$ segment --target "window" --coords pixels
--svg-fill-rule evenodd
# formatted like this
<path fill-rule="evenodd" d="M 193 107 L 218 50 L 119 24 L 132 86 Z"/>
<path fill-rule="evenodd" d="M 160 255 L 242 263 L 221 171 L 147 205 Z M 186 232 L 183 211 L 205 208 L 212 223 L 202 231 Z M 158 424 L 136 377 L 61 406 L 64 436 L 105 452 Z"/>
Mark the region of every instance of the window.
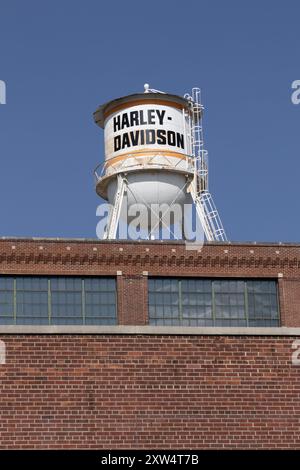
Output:
<path fill-rule="evenodd" d="M 84 292 L 84 288 L 81 278 L 62 278 L 59 277 L 51 279 L 50 283 L 51 305 L 51 324 L 83 324 L 83 315 L 84 311 L 82 303 L 82 293 Z"/>
<path fill-rule="evenodd" d="M 90 278 L 85 281 L 85 323 L 90 325 L 105 324 L 116 324 L 116 292 L 115 280 L 111 278 L 104 279 L 96 278 Z"/>
<path fill-rule="evenodd" d="M 266 281 L 262 282 L 258 281 L 248 281 L 248 304 L 249 322 L 249 326 L 278 326 L 278 305 L 277 286 L 274 281 Z"/>
<path fill-rule="evenodd" d="M 43 325 L 48 324 L 49 319 L 48 314 L 48 283 L 46 278 L 32 277 L 21 277 L 15 279 L 15 292 L 14 292 L 16 300 L 15 314 L 14 315 L 16 324 L 39 324 Z"/>
<path fill-rule="evenodd" d="M 279 326 L 279 315 L 277 289 L 277 282 L 273 280 L 212 279 L 170 278 L 151 278 L 149 282 L 149 323 L 155 325 L 211 326 Z"/>
<path fill-rule="evenodd" d="M 0 276 L 0 324 L 33 325 L 105 325 L 117 323 L 116 310 L 116 286 L 115 279 L 102 277 L 93 278 L 89 277 L 84 278 L 74 277 L 40 277 L 26 276 L 8 277 Z"/>
<path fill-rule="evenodd" d="M 247 326 L 247 318 L 245 296 L 245 291 L 246 285 L 245 281 L 235 280 L 215 280 L 213 284 L 214 308 L 215 326 Z"/>

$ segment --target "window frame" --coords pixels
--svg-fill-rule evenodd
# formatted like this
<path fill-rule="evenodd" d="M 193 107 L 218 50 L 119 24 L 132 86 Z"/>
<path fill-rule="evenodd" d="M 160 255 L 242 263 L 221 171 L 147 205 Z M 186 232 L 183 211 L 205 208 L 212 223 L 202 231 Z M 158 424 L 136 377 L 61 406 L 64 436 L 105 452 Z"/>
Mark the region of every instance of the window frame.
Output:
<path fill-rule="evenodd" d="M 1 292 L 8 296 L 12 294 L 12 312 L 8 314 L 4 313 L 0 314 L 0 325 L 16 325 L 20 326 L 24 325 L 45 326 L 65 326 L 72 325 L 83 326 L 87 324 L 90 326 L 118 325 L 118 307 L 117 280 L 115 276 L 80 276 L 40 275 L 5 275 L 0 275 L 0 283 L 2 279 L 10 279 L 13 281 L 10 289 L 4 286 L 4 288 L 0 285 L 0 303 L 9 305 L 9 302 L 1 302 Z M 64 294 L 80 293 L 81 299 L 80 305 L 81 307 L 80 315 L 55 315 L 56 321 L 53 321 L 53 294 L 60 292 Z M 44 294 L 47 293 L 47 323 L 41 320 L 45 320 L 45 316 L 38 316 L 35 312 L 30 315 L 24 314 L 17 315 L 19 306 L 23 309 L 26 303 L 18 302 L 18 298 L 18 294 L 31 293 L 31 292 Z M 103 308 L 107 308 L 105 315 L 89 315 L 89 323 L 86 322 L 86 309 L 87 311 L 86 296 L 92 292 L 96 294 L 107 294 L 109 300 L 110 294 L 114 294 L 111 304 L 109 301 L 103 305 L 95 303 L 94 306 L 99 306 L 99 310 Z M 52 287 L 51 281 L 60 279 L 66 280 L 71 279 L 80 280 L 80 290 L 54 289 Z M 41 279 L 46 280 L 47 287 L 43 290 L 25 288 L 27 287 L 18 288 L 17 281 L 26 281 L 26 279 Z M 84 282 L 88 280 L 96 280 L 101 282 L 101 280 L 113 280 L 113 285 L 111 289 L 100 289 L 93 291 L 91 285 L 87 291 Z M 66 321 L 62 323 L 56 320 L 60 317 Z M 61 302 L 62 307 L 68 303 Z M 110 312 L 112 306 L 115 312 Z M 30 302 L 27 302 L 29 306 Z M 73 305 L 71 301 L 70 305 Z"/>
<path fill-rule="evenodd" d="M 148 278 L 148 312 L 149 324 L 153 326 L 157 325 L 174 326 L 232 327 L 281 327 L 281 317 L 279 291 L 278 278 L 266 277 L 261 278 L 253 277 L 242 278 L 238 277 L 207 277 L 183 276 L 179 277 L 173 276 L 152 276 Z M 182 292 L 182 281 L 194 281 L 207 280 L 211 282 L 211 312 L 210 317 L 197 317 L 193 318 L 187 315 L 183 315 Z M 228 295 L 230 299 L 230 288 L 227 292 L 216 292 L 216 283 L 221 281 L 238 282 L 243 282 L 243 292 L 239 293 L 243 295 L 244 299 L 243 304 L 237 304 L 236 307 L 243 306 L 244 311 L 244 315 L 233 317 L 228 315 L 228 325 L 226 325 L 226 319 L 221 316 L 218 317 L 216 310 L 216 295 Z M 155 292 L 154 288 L 151 289 L 151 282 L 167 280 L 177 281 L 178 303 L 178 317 L 171 316 L 167 318 L 163 314 L 158 314 L 158 304 L 154 301 L 151 305 L 150 298 L 155 299 L 155 294 L 160 292 Z M 270 310 L 267 316 L 259 315 L 255 315 L 255 309 L 252 318 L 249 312 L 249 299 L 250 295 L 259 295 L 267 295 L 276 297 L 276 315 L 272 317 L 271 309 L 273 308 L 271 300 L 267 306 Z M 275 290 L 274 294 L 267 292 L 259 293 L 251 292 L 249 287 L 251 282 L 274 282 Z M 252 325 L 249 323 L 257 321 L 262 323 L 262 325 Z M 228 305 L 224 304 L 230 309 L 231 305 L 229 300 Z M 207 293 L 203 291 L 199 295 Z M 163 308 L 169 305 L 162 305 Z M 239 292 L 231 292 L 238 294 Z M 269 322 L 270 324 L 264 324 Z"/>

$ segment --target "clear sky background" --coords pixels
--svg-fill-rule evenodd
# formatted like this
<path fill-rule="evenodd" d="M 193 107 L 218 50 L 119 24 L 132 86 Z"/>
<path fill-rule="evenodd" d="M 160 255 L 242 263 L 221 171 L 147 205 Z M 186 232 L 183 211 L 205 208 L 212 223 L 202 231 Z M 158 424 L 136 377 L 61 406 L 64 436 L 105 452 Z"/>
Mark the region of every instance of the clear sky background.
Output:
<path fill-rule="evenodd" d="M 144 2 L 135 0 L 103 2 L 94 0 L 76 1 L 0 0 L 0 79 L 7 83 L 7 105 L 0 105 L 0 236 L 96 237 L 96 208 L 99 202 L 94 190 L 93 169 L 103 158 L 103 132 L 93 123 L 92 114 L 99 104 L 122 95 L 143 91 L 143 84 L 147 82 L 154 88 L 180 95 L 190 91 L 193 86 L 201 86 L 205 110 L 204 127 L 206 147 L 210 157 L 210 187 L 229 238 L 235 241 L 300 241 L 300 107 L 291 103 L 291 83 L 300 77 L 300 1 L 187 0 L 179 2 L 165 0 Z"/>

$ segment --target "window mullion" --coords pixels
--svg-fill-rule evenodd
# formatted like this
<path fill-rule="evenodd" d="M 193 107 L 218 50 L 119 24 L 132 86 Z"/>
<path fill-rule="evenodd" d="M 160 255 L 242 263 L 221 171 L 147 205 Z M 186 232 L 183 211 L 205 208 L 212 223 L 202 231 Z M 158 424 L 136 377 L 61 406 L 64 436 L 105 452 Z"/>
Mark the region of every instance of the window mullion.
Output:
<path fill-rule="evenodd" d="M 247 281 L 244 281 L 244 293 L 245 311 L 246 321 L 246 325 L 249 326 L 249 316 L 248 299 L 248 292 Z"/>
<path fill-rule="evenodd" d="M 212 289 L 211 293 L 212 297 L 212 314 L 213 326 L 217 326 L 215 324 L 216 317 L 215 306 L 215 294 L 214 285 L 214 281 L 212 281 Z"/>
<path fill-rule="evenodd" d="M 181 323 L 182 321 L 182 284 L 180 279 L 178 282 L 178 296 L 179 312 L 179 319 Z"/>
<path fill-rule="evenodd" d="M 82 319 L 84 325 L 85 323 L 85 292 L 85 284 L 84 279 L 82 279 L 81 292 L 82 308 Z"/>
<path fill-rule="evenodd" d="M 277 306 L 276 304 L 277 322 L 277 326 L 282 326 L 281 322 L 280 307 L 279 290 L 279 284 L 276 284 L 276 300 Z"/>
<path fill-rule="evenodd" d="M 52 310 L 51 293 L 51 280 L 49 277 L 48 282 L 48 322 L 50 326 L 51 324 L 51 316 Z"/>
<path fill-rule="evenodd" d="M 13 280 L 13 317 L 14 323 L 16 326 L 17 322 L 17 291 L 16 287 L 17 281 L 15 277 Z"/>

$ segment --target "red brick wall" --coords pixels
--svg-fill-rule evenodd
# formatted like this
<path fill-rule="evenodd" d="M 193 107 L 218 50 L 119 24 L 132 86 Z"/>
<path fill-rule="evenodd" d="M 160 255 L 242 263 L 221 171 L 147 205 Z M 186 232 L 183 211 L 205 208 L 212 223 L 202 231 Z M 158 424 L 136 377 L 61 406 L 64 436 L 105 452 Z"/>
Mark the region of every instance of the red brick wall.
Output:
<path fill-rule="evenodd" d="M 183 242 L 171 242 L 163 243 L 159 241 L 139 242 L 127 242 L 88 240 L 58 240 L 44 239 L 38 240 L 26 239 L 1 239 L 0 244 L 0 273 L 5 274 L 69 275 L 110 275 L 118 277 L 118 316 L 120 324 L 145 324 L 147 320 L 147 275 L 152 276 L 189 276 L 267 278 L 279 279 L 279 297 L 282 326 L 300 326 L 300 310 L 298 306 L 300 302 L 300 245 L 290 244 L 213 244 L 205 245 L 201 252 L 187 249 Z M 118 271 L 123 275 L 117 276 Z"/>
<path fill-rule="evenodd" d="M 117 301 L 118 323 L 122 325 L 144 325 L 148 324 L 148 281 L 147 276 L 129 275 L 119 276 L 117 278 Z"/>
<path fill-rule="evenodd" d="M 17 448 L 177 448 L 300 448 L 299 422 L 300 418 L 300 366 L 291 365 L 292 343 L 296 337 L 194 336 L 106 335 L 0 335 L 0 339 L 6 341 L 7 363 L 0 366 L 0 449 Z"/>
<path fill-rule="evenodd" d="M 283 326 L 292 327 L 300 327 L 300 279 L 293 278 L 289 279 L 288 278 L 279 283 L 279 297 L 281 306 L 282 316 L 281 321 Z"/>

